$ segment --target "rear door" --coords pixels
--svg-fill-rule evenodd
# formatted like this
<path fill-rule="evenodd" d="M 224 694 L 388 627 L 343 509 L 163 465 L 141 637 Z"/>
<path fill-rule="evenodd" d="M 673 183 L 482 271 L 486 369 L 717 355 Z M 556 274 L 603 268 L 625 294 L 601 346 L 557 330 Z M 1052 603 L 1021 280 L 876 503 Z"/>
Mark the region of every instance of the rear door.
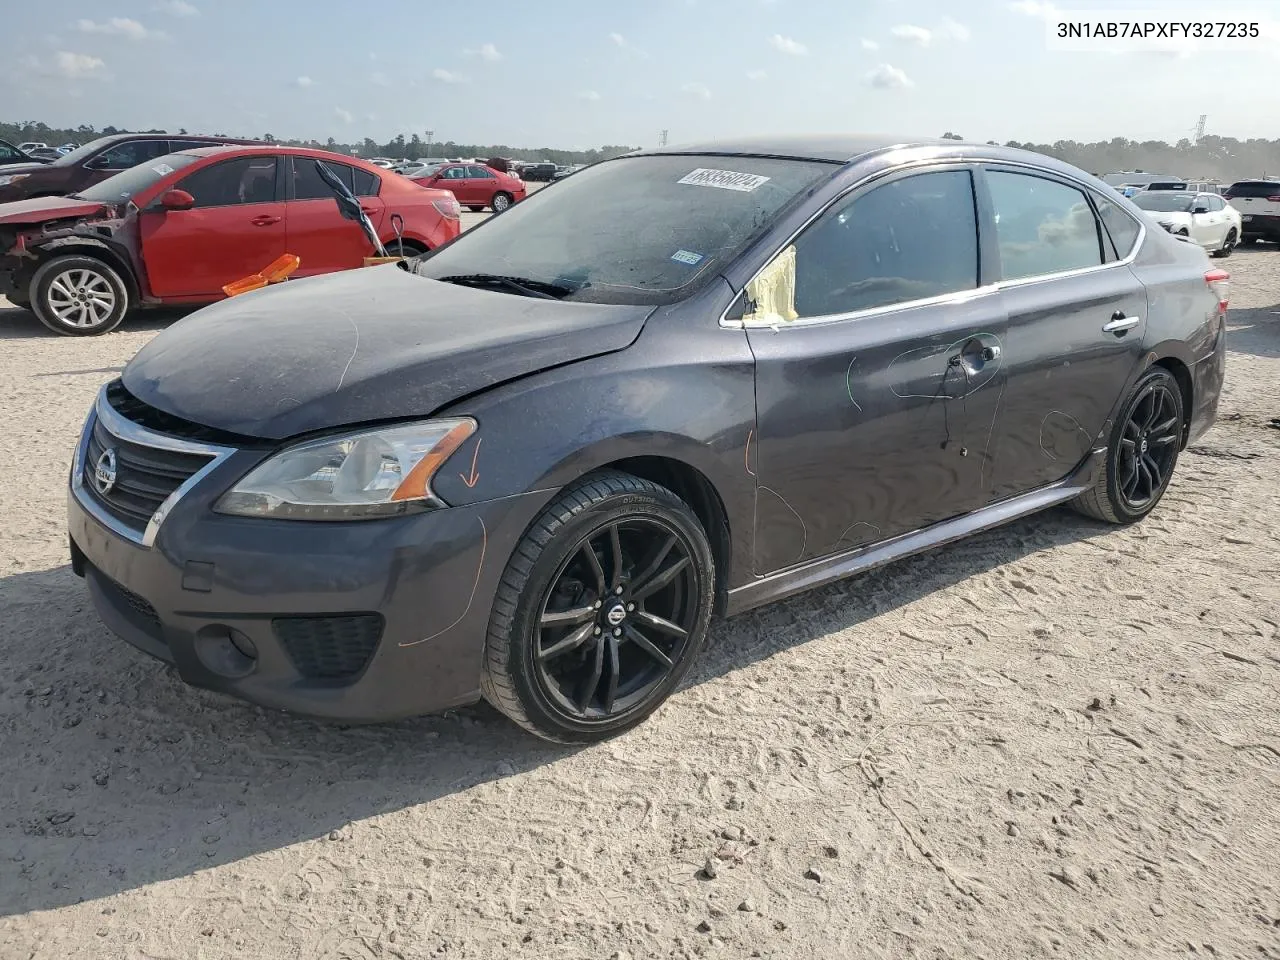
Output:
<path fill-rule="evenodd" d="M 284 158 L 286 164 L 292 164 L 291 188 L 288 197 L 288 252 L 300 256 L 301 264 L 293 276 L 302 277 L 361 267 L 364 258 L 375 254 L 360 224 L 342 217 L 332 190 L 321 177 L 315 166 L 317 161 L 308 157 L 295 156 Z M 380 230 L 384 214 L 384 203 L 377 197 L 360 197 L 362 208 L 370 218 L 375 228 Z M 353 191 L 356 171 L 348 164 L 327 160 L 322 162 Z M 361 175 L 359 184 L 367 190 L 367 179 Z"/>
<path fill-rule="evenodd" d="M 1009 320 L 1006 369 L 1007 379 L 993 464 L 992 500 L 1001 500 L 1065 478 L 1097 444 L 1105 442 L 1108 417 L 1141 353 L 1147 313 L 1146 289 L 1127 266 L 1143 228 L 1113 201 L 1066 179 L 1020 167 L 986 166 L 985 177 L 991 199 L 999 252 L 1001 298 Z"/>
<path fill-rule="evenodd" d="M 468 202 L 488 206 L 492 204 L 493 198 L 498 189 L 498 179 L 495 173 L 485 167 L 478 165 L 469 165 L 465 168 L 467 172 L 468 196 L 474 198 Z"/>
<path fill-rule="evenodd" d="M 805 560 L 848 551 L 973 510 L 986 502 L 985 449 L 1002 394 L 1005 320 L 1000 294 L 979 277 L 979 239 L 972 174 L 968 167 L 951 165 L 890 175 L 835 202 L 797 238 L 763 274 L 782 268 L 773 290 L 794 289 L 794 320 L 784 321 L 776 311 L 744 322 L 756 360 L 757 432 L 746 467 L 757 476 L 755 573 L 760 576 Z M 794 250 L 793 284 L 785 277 Z"/>
<path fill-rule="evenodd" d="M 279 174 L 282 158 L 272 155 L 256 155 L 225 160 L 195 170 L 174 185 L 195 197 L 194 209 L 168 212 L 153 202 L 139 217 L 143 260 L 151 293 L 160 297 L 221 297 L 223 285 L 252 275 L 286 252 L 286 206 L 282 199 L 283 182 Z"/>

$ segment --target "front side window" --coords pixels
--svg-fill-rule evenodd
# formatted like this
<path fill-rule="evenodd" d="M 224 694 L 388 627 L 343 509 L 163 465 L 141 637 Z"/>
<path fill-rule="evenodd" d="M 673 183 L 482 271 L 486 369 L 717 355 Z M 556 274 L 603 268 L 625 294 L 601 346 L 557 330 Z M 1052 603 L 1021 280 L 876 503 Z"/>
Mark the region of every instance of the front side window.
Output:
<path fill-rule="evenodd" d="M 0 159 L 25 159 L 23 155 L 15 148 L 4 142 L 0 142 Z"/>
<path fill-rule="evenodd" d="M 163 156 L 169 152 L 169 146 L 167 141 L 144 140 L 146 141 L 131 141 L 120 144 L 104 152 L 95 164 L 108 169 L 127 169 L 151 159 Z"/>
<path fill-rule="evenodd" d="M 1098 224 L 1083 191 L 1053 180 L 1028 174 L 989 171 L 987 175 L 993 208 L 1004 279 L 1008 280 L 1055 274 L 1100 265 L 1103 261 Z"/>
<path fill-rule="evenodd" d="M 315 158 L 296 156 L 293 159 L 294 181 L 294 200 L 334 199 L 334 193 L 318 172 Z M 353 189 L 353 168 L 345 164 L 326 161 L 318 161 L 324 163 L 325 167 L 337 176 L 349 190 Z"/>
<path fill-rule="evenodd" d="M 466 178 L 466 168 L 462 167 L 449 167 L 443 171 L 442 177 L 447 180 L 460 180 Z"/>
<path fill-rule="evenodd" d="M 187 154 L 176 153 L 157 158 L 151 161 L 113 175 L 74 195 L 79 198 L 112 204 L 128 202 L 137 194 L 143 192 L 167 176 L 196 162 L 198 158 Z"/>
<path fill-rule="evenodd" d="M 252 156 L 224 161 L 197 171 L 178 183 L 177 187 L 190 193 L 195 199 L 195 208 L 201 208 L 274 202 L 277 158 L 270 156 Z"/>
<path fill-rule="evenodd" d="M 978 286 L 978 237 L 972 181 L 969 171 L 946 171 L 909 176 L 877 187 L 833 207 L 799 237 L 794 245 L 794 312 L 797 318 L 838 315 L 974 289 Z"/>

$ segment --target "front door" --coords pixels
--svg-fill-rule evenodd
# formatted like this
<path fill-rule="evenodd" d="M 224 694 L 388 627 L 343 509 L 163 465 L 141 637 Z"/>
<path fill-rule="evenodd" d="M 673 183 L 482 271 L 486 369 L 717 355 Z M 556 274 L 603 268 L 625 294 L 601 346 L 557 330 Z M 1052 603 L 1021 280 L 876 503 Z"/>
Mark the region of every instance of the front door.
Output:
<path fill-rule="evenodd" d="M 291 157 L 284 162 L 293 164 L 293 185 L 287 204 L 288 212 L 287 251 L 300 257 L 300 265 L 293 275 L 298 278 L 360 267 L 364 257 L 376 255 L 360 224 L 342 217 L 332 190 L 319 175 L 313 159 L 305 157 Z M 377 231 L 381 226 L 385 205 L 378 197 L 360 196 L 360 203 Z M 352 166 L 324 160 L 327 167 L 339 177 L 349 189 L 354 189 Z"/>
<path fill-rule="evenodd" d="M 142 255 L 150 291 L 158 297 L 221 297 L 224 285 L 256 273 L 286 252 L 286 204 L 277 198 L 277 156 L 257 155 L 222 161 L 196 170 L 174 185 L 195 197 L 195 207 L 182 211 L 166 211 L 155 203 L 140 215 Z"/>
<path fill-rule="evenodd" d="M 1065 478 L 1095 446 L 1106 445 L 1108 417 L 1141 354 L 1147 310 L 1146 289 L 1125 262 L 1139 236 L 1139 226 L 1119 206 L 1098 195 L 1094 200 L 1105 221 L 1101 223 L 1083 190 L 1069 182 L 993 165 L 986 170 L 1001 264 L 1001 298 L 1009 319 L 1006 386 L 993 468 L 992 500 L 1004 499 Z"/>
<path fill-rule="evenodd" d="M 467 176 L 467 171 L 465 166 L 458 165 L 445 168 L 437 174 L 438 182 L 431 185 L 451 191 L 462 206 L 479 203 L 472 196 L 473 185 Z"/>
<path fill-rule="evenodd" d="M 794 248 L 794 319 L 784 319 L 772 309 L 746 317 L 748 339 L 756 360 L 757 434 L 746 465 L 757 476 L 755 574 L 761 576 L 805 560 L 853 550 L 970 511 L 987 502 L 986 451 L 1004 384 L 1004 312 L 998 292 L 980 284 L 978 229 L 972 171 L 955 165 L 888 177 L 833 203 L 776 262 L 787 263 Z M 760 295 L 751 285 L 747 291 L 761 311 Z M 785 276 L 775 289 L 788 288 Z"/>

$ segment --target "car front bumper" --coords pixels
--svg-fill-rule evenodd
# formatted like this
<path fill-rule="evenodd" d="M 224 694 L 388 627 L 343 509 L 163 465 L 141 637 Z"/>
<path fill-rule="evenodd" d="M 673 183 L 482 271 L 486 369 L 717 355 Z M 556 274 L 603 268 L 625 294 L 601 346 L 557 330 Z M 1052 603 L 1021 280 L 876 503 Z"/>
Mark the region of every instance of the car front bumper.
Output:
<path fill-rule="evenodd" d="M 347 522 L 302 522 L 230 517 L 212 512 L 212 502 L 262 454 L 242 451 L 217 465 L 170 506 L 149 544 L 110 515 L 84 481 L 84 456 L 93 417 L 77 450 L 68 497 L 68 528 L 73 569 L 86 580 L 92 601 L 105 625 L 133 646 L 174 665 L 184 681 L 268 707 L 351 722 L 375 722 L 434 712 L 477 700 L 484 642 L 494 591 L 512 546 L 543 500 L 533 494 L 396 518 Z"/>

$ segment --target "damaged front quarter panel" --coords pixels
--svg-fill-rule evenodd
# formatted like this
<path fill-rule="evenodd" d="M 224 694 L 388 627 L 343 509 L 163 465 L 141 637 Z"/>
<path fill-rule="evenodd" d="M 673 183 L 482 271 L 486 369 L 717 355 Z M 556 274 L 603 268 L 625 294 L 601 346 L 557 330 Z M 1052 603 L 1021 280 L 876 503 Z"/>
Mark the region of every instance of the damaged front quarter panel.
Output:
<path fill-rule="evenodd" d="M 136 222 L 136 211 L 103 204 L 89 213 L 77 210 L 74 216 L 59 215 L 61 210 L 38 220 L 39 211 L 33 211 L 30 220 L 19 220 L 15 217 L 0 217 L 0 295 L 24 302 L 30 298 L 27 288 L 32 274 L 42 261 L 61 254 L 93 252 L 116 267 L 127 282 L 135 286 L 140 261 L 137 231 L 129 228 Z"/>

